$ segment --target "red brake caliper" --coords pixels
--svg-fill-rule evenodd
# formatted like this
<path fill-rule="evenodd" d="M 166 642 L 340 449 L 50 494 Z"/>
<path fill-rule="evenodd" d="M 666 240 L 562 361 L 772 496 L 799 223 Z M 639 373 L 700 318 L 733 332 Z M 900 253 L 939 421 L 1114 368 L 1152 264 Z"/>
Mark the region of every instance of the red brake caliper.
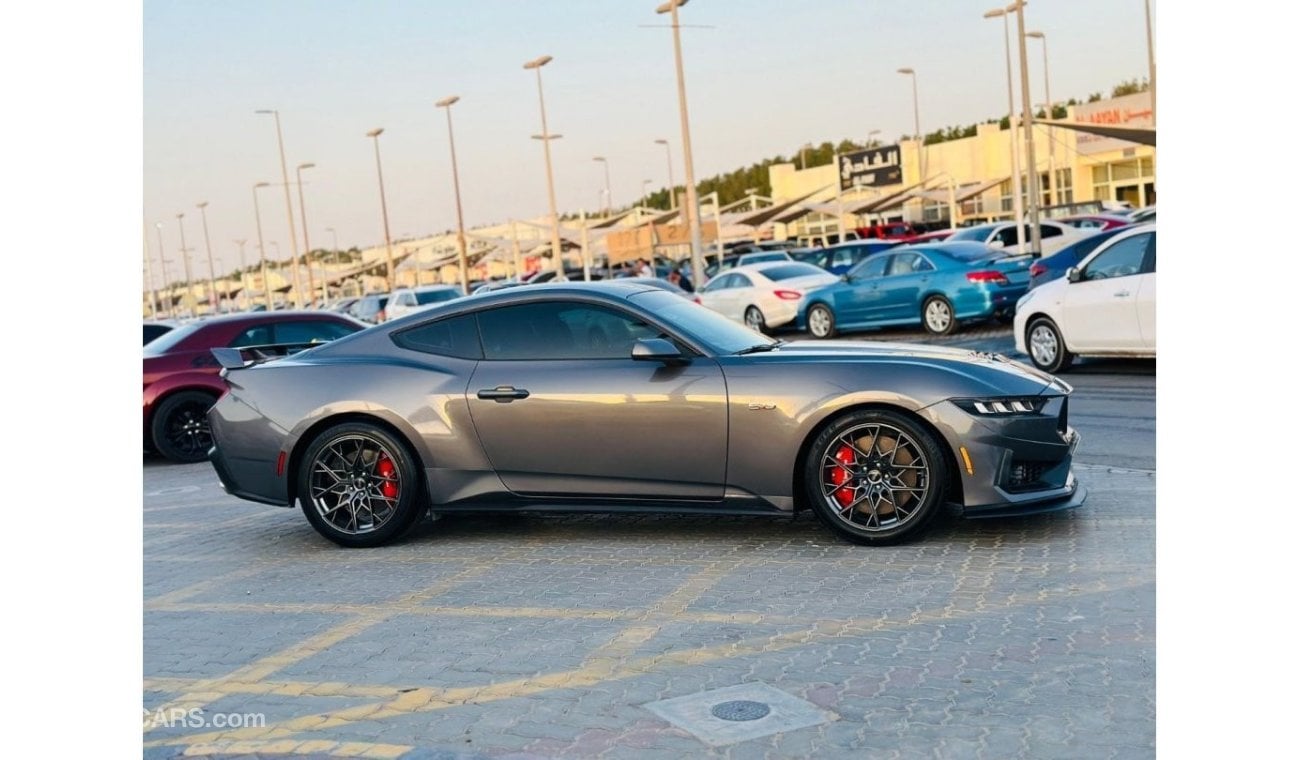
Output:
<path fill-rule="evenodd" d="M 392 461 L 385 455 L 381 455 L 376 464 L 376 471 L 379 476 L 386 478 L 391 478 L 395 476 L 395 467 Z M 396 483 L 391 480 L 384 480 L 380 486 L 381 492 L 386 499 L 396 499 L 399 492 Z"/>
<path fill-rule="evenodd" d="M 853 502 L 854 494 L 854 487 L 843 485 L 851 479 L 851 474 L 847 467 L 856 463 L 855 451 L 849 445 L 843 445 L 836 451 L 834 458 L 840 465 L 830 467 L 829 480 L 833 485 L 840 486 L 833 492 L 833 496 L 842 506 L 846 507 Z"/>

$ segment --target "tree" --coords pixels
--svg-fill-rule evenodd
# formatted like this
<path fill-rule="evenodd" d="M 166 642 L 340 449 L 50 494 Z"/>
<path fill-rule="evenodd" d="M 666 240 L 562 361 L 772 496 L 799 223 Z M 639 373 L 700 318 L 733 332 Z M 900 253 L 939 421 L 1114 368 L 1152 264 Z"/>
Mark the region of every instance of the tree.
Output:
<path fill-rule="evenodd" d="M 1140 81 L 1136 79 L 1128 80 L 1122 82 L 1114 87 L 1112 91 L 1111 97 L 1115 98 L 1136 93 L 1145 91 L 1149 89 L 1149 84 L 1145 78 Z"/>

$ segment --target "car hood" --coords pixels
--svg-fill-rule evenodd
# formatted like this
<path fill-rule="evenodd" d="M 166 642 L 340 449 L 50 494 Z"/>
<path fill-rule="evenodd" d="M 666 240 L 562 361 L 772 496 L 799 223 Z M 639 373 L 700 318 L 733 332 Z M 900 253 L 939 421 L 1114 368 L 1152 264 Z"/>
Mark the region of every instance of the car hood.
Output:
<path fill-rule="evenodd" d="M 975 381 L 1005 389 L 1008 394 L 1025 393 L 1070 393 L 1071 387 L 1054 376 L 998 354 L 967 349 L 943 347 L 925 344 L 838 340 L 809 340 L 784 343 L 774 351 L 752 354 L 754 359 L 781 362 L 844 362 L 924 364 L 942 368 Z"/>

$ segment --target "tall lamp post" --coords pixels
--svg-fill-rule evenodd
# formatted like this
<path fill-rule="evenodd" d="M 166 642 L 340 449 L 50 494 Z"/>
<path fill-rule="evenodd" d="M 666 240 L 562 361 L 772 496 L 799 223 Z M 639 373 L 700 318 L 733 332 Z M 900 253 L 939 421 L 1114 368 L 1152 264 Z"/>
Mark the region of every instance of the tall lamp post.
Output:
<path fill-rule="evenodd" d="M 384 187 L 378 137 L 384 132 L 384 128 L 376 128 L 365 133 L 367 137 L 373 138 L 377 169 L 379 189 L 381 204 L 381 211 L 386 249 L 386 259 L 387 265 L 386 272 L 387 288 L 390 293 L 395 288 L 395 274 L 392 253 L 391 237 L 386 206 L 386 197 Z"/>
<path fill-rule="evenodd" d="M 334 262 L 337 265 L 341 264 L 341 258 L 336 229 L 332 227 L 327 227 L 326 231 L 331 233 L 333 241 Z M 329 301 L 328 280 L 328 275 L 322 286 L 325 294 L 325 299 Z M 339 287 L 339 296 L 343 295 L 342 282 L 340 278 Z"/>
<path fill-rule="evenodd" d="M 872 144 L 875 135 L 881 134 L 881 129 L 873 129 L 868 132 L 867 137 L 866 146 L 864 147 L 870 148 Z"/>
<path fill-rule="evenodd" d="M 1154 56 L 1152 28 L 1151 19 L 1150 0 L 1144 0 L 1146 33 L 1149 73 L 1149 88 L 1151 96 L 1152 128 L 1156 128 L 1156 64 Z"/>
<path fill-rule="evenodd" d="M 674 51 L 685 170 L 686 215 L 684 214 L 690 238 L 693 283 L 705 282 L 699 203 L 695 180 L 692 146 L 682 56 L 678 10 L 688 0 L 668 0 L 656 8 L 656 14 L 670 13 L 673 33 Z"/>
<path fill-rule="evenodd" d="M 248 311 L 251 306 L 250 300 L 248 295 L 245 250 L 246 239 L 240 239 L 232 241 L 239 246 L 239 263 L 240 285 L 241 298 L 243 305 L 243 310 Z"/>
<path fill-rule="evenodd" d="M 262 228 L 260 218 L 260 207 L 257 191 L 261 188 L 270 186 L 268 182 L 258 182 L 253 187 L 256 229 L 258 238 L 258 247 L 260 263 L 260 269 L 263 287 L 265 307 L 268 312 L 273 309 L 273 305 L 268 275 L 267 261 Z"/>
<path fill-rule="evenodd" d="M 316 301 L 316 291 L 311 259 L 311 250 L 309 242 L 308 225 L 305 209 L 304 190 L 302 178 L 302 170 L 316 167 L 315 163 L 304 163 L 296 166 L 296 176 L 299 193 L 300 211 L 304 243 L 303 254 L 303 259 L 306 267 L 308 280 L 308 305 L 314 308 Z M 294 270 L 296 275 L 297 268 L 295 264 Z"/>
<path fill-rule="evenodd" d="M 454 95 L 435 102 L 436 107 L 445 108 L 446 114 L 452 167 L 453 183 L 457 217 L 457 239 L 462 290 L 465 294 L 469 294 L 467 243 L 464 228 L 462 205 L 459 184 L 457 158 L 455 148 L 451 114 L 451 106 L 460 100 L 459 96 Z"/>
<path fill-rule="evenodd" d="M 656 139 L 655 144 L 661 144 L 665 147 L 667 163 L 667 169 L 669 188 L 670 209 L 677 210 L 677 202 L 675 188 L 672 171 L 672 163 L 670 143 L 667 139 Z"/>
<path fill-rule="evenodd" d="M 206 207 L 209 203 L 204 201 L 196 204 L 201 213 L 202 225 L 208 262 L 209 276 L 209 300 L 211 308 L 214 314 L 218 311 L 219 301 L 215 285 L 215 269 L 206 216 Z"/>
<path fill-rule="evenodd" d="M 609 166 L 607 158 L 602 156 L 595 156 L 592 161 L 602 163 L 604 168 L 605 185 L 606 217 L 612 213 L 612 194 L 610 182 Z"/>
<path fill-rule="evenodd" d="M 1028 211 L 1030 230 L 1031 253 L 1035 256 L 1041 255 L 1041 231 L 1039 227 L 1039 209 L 1041 202 L 1041 194 L 1035 153 L 1032 104 L 1031 100 L 1025 36 L 1024 7 L 1025 1 L 1017 0 L 1012 4 L 1007 6 L 1006 11 L 1016 13 L 1023 116 L 1023 134 L 1026 144 L 1026 166 L 1028 177 Z"/>
<path fill-rule="evenodd" d="M 642 182 L 642 205 L 648 205 L 648 186 L 654 181 L 650 179 L 644 179 Z"/>
<path fill-rule="evenodd" d="M 279 112 L 273 109 L 262 109 L 254 112 L 257 114 L 274 116 L 282 173 L 288 223 L 288 233 L 293 253 L 293 264 L 291 268 L 292 279 L 296 308 L 302 309 L 302 291 L 299 281 L 297 265 L 298 252 L 290 189 Z"/>
<path fill-rule="evenodd" d="M 186 245 L 184 234 L 183 219 L 184 213 L 179 213 L 176 215 L 180 232 L 181 246 L 180 251 L 181 251 L 185 280 L 185 294 L 182 299 L 187 301 L 192 294 L 192 278 L 190 264 L 189 250 Z"/>
<path fill-rule="evenodd" d="M 913 93 L 914 115 L 914 132 L 918 147 L 918 158 L 922 183 L 928 178 L 927 171 L 927 157 L 919 121 L 919 103 L 916 72 L 911 67 L 905 67 L 897 70 L 898 73 L 911 77 Z"/>
<path fill-rule="evenodd" d="M 984 19 L 1001 18 L 1004 22 L 1004 41 L 1009 111 L 1010 143 L 1011 151 L 1013 208 L 1018 231 L 1017 238 L 1024 232 L 1024 219 L 1022 177 L 1020 162 L 1021 145 L 1018 138 L 1017 122 L 1013 84 L 1011 54 L 1009 39 L 1009 18 L 1006 8 L 996 8 L 984 13 Z"/>
<path fill-rule="evenodd" d="M 542 127 L 542 133 L 531 137 L 542 141 L 544 148 L 546 174 L 551 223 L 551 242 L 557 281 L 566 281 L 559 229 L 559 221 L 554 189 L 552 165 L 549 143 L 554 139 L 559 139 L 563 135 L 551 135 L 548 130 L 544 101 L 541 72 L 541 68 L 553 60 L 552 56 L 544 55 L 523 64 L 523 69 L 536 71 Z"/>
<path fill-rule="evenodd" d="M 1054 105 L 1050 95 L 1050 77 L 1049 73 L 1046 35 L 1040 31 L 1030 31 L 1025 33 L 1025 37 L 1037 39 L 1042 43 L 1044 71 L 1044 81 L 1046 104 L 1045 113 L 1048 120 L 1054 119 L 1053 109 Z M 1047 129 L 1049 156 L 1048 164 L 1049 170 L 1049 203 L 1054 205 L 1060 203 L 1058 188 L 1058 183 L 1055 165 L 1055 141 L 1052 137 L 1050 125 Z"/>
<path fill-rule="evenodd" d="M 158 300 L 158 293 L 152 270 L 152 261 L 150 256 L 147 238 L 147 233 L 142 237 L 146 276 L 146 288 L 149 292 L 150 302 L 150 313 L 152 319 L 158 319 L 158 313 L 159 309 Z"/>

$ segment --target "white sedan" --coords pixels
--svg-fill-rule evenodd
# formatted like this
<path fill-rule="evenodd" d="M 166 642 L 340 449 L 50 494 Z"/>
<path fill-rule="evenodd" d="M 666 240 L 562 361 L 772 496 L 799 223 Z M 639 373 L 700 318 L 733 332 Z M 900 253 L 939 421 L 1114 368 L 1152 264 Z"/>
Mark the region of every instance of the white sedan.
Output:
<path fill-rule="evenodd" d="M 1076 356 L 1135 357 L 1154 357 L 1156 353 L 1156 226 L 1144 223 L 1118 234 L 1100 246 L 1063 277 L 1041 285 L 1022 297 L 1017 304 L 1014 327 L 1017 350 L 1028 354 L 1032 363 L 1040 369 L 1055 373 L 1067 369 Z"/>
<path fill-rule="evenodd" d="M 742 322 L 754 330 L 761 331 L 790 323 L 796 316 L 799 302 L 806 291 L 835 282 L 838 277 L 817 266 L 796 261 L 776 261 L 738 267 L 720 274 L 710 281 L 698 294 L 703 305 L 731 319 Z"/>

